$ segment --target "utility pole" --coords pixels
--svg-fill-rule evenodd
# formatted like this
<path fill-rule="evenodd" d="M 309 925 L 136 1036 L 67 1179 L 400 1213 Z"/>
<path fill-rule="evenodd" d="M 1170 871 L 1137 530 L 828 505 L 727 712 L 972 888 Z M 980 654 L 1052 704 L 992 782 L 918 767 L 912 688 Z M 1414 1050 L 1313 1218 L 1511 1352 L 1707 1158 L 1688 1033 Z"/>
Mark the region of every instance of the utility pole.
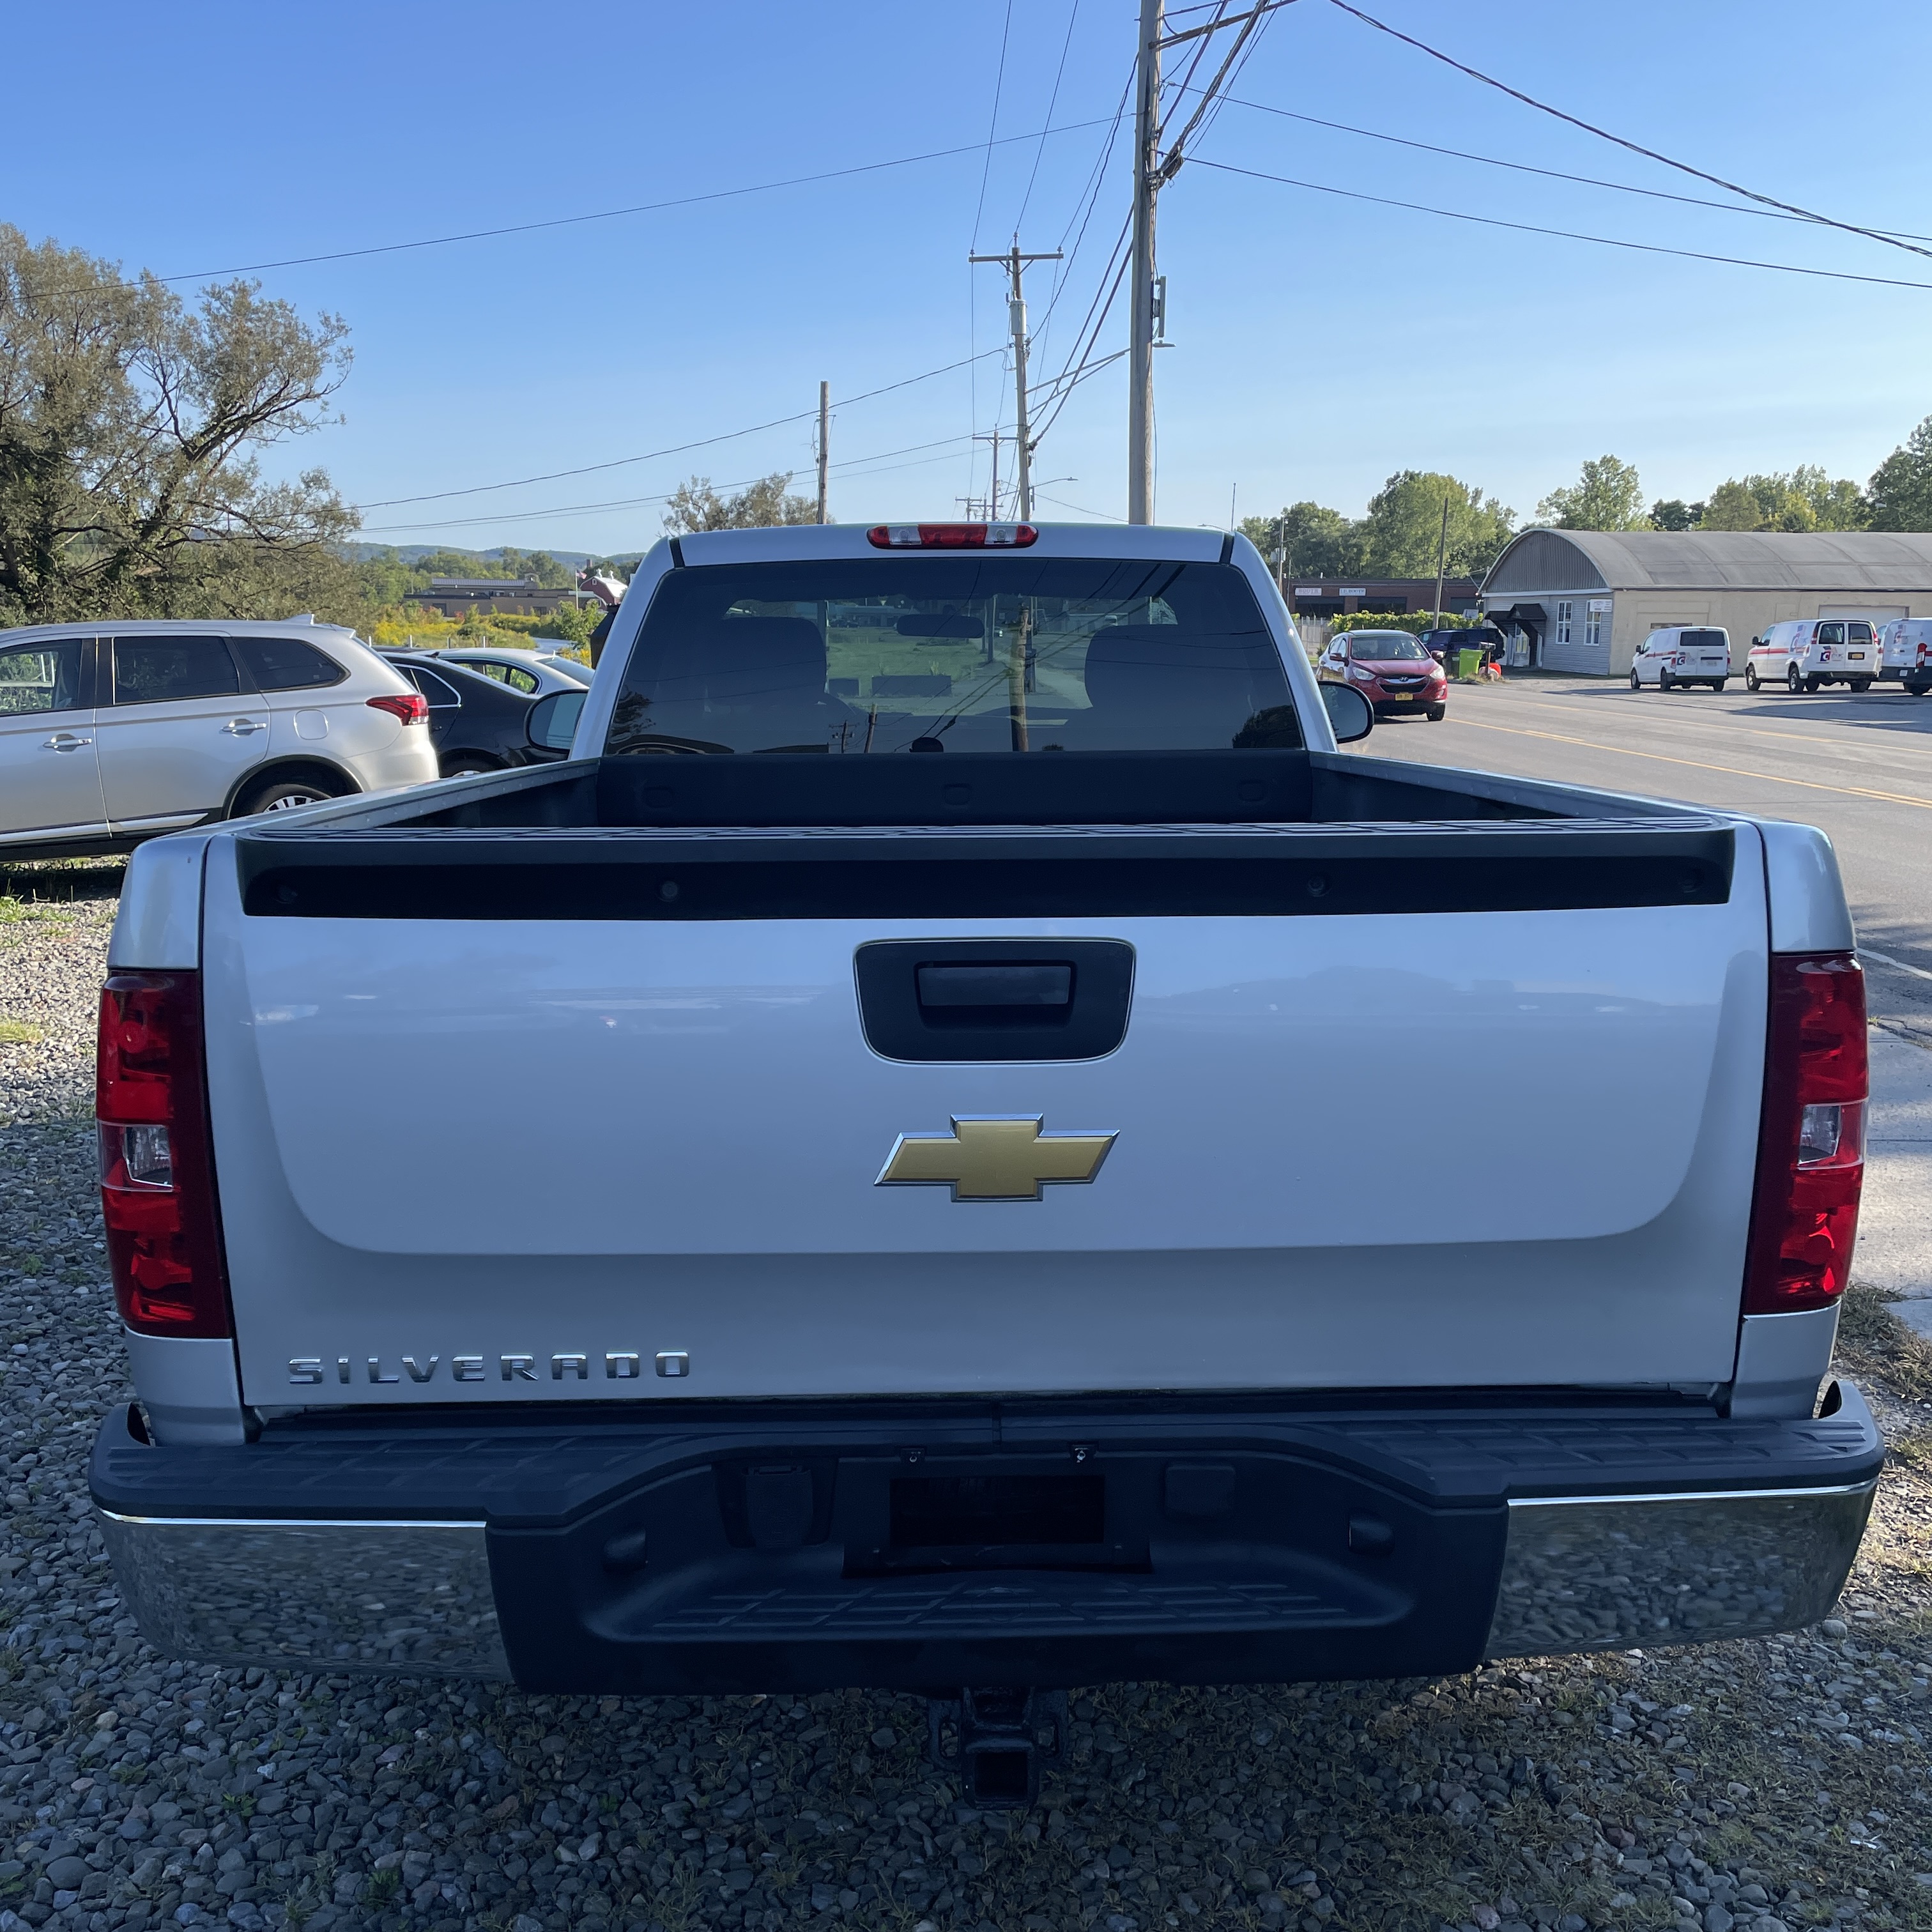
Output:
<path fill-rule="evenodd" d="M 1005 266 L 1010 274 L 1009 308 L 1015 367 L 1018 491 L 1017 517 L 1020 521 L 1030 521 L 1033 514 L 1030 467 L 1032 446 L 1029 427 L 1027 368 L 1028 348 L 1027 316 L 1022 286 L 1023 266 L 1034 262 L 1062 260 L 1060 250 L 1024 254 L 1018 250 L 1016 235 L 1008 253 L 995 256 L 969 255 L 969 262 L 994 262 Z"/>
<path fill-rule="evenodd" d="M 829 400 L 829 382 L 821 381 L 820 389 L 817 464 L 817 523 L 822 526 L 828 522 Z"/>
<path fill-rule="evenodd" d="M 999 489 L 998 464 L 1001 435 L 997 423 L 990 433 L 974 433 L 973 440 L 989 442 L 992 451 L 992 470 L 988 496 L 984 500 L 970 497 L 960 499 L 969 519 L 995 522 L 999 520 Z"/>
<path fill-rule="evenodd" d="M 1141 0 L 1137 68 L 1130 352 L 1128 523 L 1148 524 L 1154 514 L 1153 424 L 1153 350 L 1165 344 L 1166 278 L 1155 274 L 1156 195 L 1184 164 L 1188 140 L 1204 118 L 1264 18 L 1292 0 L 1257 0 L 1244 12 L 1228 14 L 1224 1 L 1207 22 L 1169 34 L 1166 32 L 1163 0 Z M 1239 28 L 1232 46 L 1185 124 L 1162 154 L 1161 56 L 1164 48 L 1216 34 L 1226 27 Z"/>
<path fill-rule="evenodd" d="M 1436 583 L 1434 612 L 1437 628 L 1440 628 L 1443 615 L 1441 604 L 1445 570 L 1447 525 L 1450 500 L 1445 496 L 1442 506 L 1441 529 L 1438 544 L 1438 560 Z"/>
<path fill-rule="evenodd" d="M 1128 478 L 1128 522 L 1144 526 L 1152 520 L 1154 502 L 1152 446 L 1153 357 L 1155 289 L 1155 199 L 1158 188 L 1161 45 L 1164 26 L 1164 0 L 1141 0 L 1135 133 L 1130 316 Z"/>

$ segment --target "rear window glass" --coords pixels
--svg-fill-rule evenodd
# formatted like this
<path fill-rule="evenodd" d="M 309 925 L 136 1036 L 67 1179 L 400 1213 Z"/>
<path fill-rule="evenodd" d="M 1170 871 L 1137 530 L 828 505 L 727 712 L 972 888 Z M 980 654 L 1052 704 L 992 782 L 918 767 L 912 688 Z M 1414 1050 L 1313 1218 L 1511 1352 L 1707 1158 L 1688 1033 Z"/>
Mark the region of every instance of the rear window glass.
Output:
<path fill-rule="evenodd" d="M 464 668 L 526 694 L 533 694 L 538 690 L 541 681 L 529 668 L 496 660 L 461 659 Z"/>
<path fill-rule="evenodd" d="M 412 664 L 403 664 L 394 667 L 423 695 L 430 709 L 461 707 L 461 694 L 451 682 L 423 668 Z"/>
<path fill-rule="evenodd" d="M 180 635 L 113 640 L 113 703 L 119 704 L 171 701 L 239 693 L 240 680 L 224 640 L 219 637 Z"/>
<path fill-rule="evenodd" d="M 1220 564 L 951 556 L 865 558 L 676 569 L 660 582 L 632 654 L 605 748 L 610 752 L 1057 751 L 1295 747 L 1301 742 L 1282 663 L 1254 598 L 1238 571 Z"/>
<path fill-rule="evenodd" d="M 1681 633 L 1680 648 L 1699 648 L 1725 649 L 1728 647 L 1726 632 L 1716 629 L 1686 629 Z"/>
<path fill-rule="evenodd" d="M 296 638 L 257 637 L 238 637 L 232 640 L 236 650 L 260 690 L 265 692 L 331 686 L 344 680 L 348 673 L 316 647 Z"/>
<path fill-rule="evenodd" d="M 1425 658 L 1430 655 L 1415 638 L 1408 634 L 1388 632 L 1358 632 L 1350 634 L 1348 640 L 1348 656 L 1354 660 L 1366 662 L 1393 662 Z"/>

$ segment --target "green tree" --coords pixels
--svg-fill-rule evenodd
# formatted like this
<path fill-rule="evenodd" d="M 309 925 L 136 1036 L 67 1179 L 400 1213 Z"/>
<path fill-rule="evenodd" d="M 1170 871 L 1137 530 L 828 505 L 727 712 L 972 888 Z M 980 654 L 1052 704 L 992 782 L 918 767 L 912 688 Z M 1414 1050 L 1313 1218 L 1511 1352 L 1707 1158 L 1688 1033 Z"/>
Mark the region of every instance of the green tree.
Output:
<path fill-rule="evenodd" d="M 1700 527 L 1711 530 L 1754 531 L 1769 527 L 1765 506 L 1748 483 L 1734 478 L 1727 480 L 1711 492 Z"/>
<path fill-rule="evenodd" d="M 691 476 L 672 496 L 663 520 L 666 532 L 675 535 L 713 530 L 811 524 L 816 520 L 815 500 L 787 493 L 794 472 L 774 472 L 730 496 L 721 496 L 706 477 Z"/>
<path fill-rule="evenodd" d="M 593 602 L 579 606 L 566 604 L 548 614 L 532 632 L 532 638 L 560 641 L 582 648 L 589 646 L 592 633 L 608 614 L 602 603 Z"/>
<path fill-rule="evenodd" d="M 1932 531 L 1932 416 L 1928 416 L 1880 466 L 1870 480 L 1867 491 L 1871 529 L 1892 531 Z"/>
<path fill-rule="evenodd" d="M 500 554 L 506 576 L 532 581 L 542 588 L 566 588 L 574 585 L 575 572 L 545 551 L 527 552 L 506 546 Z"/>
<path fill-rule="evenodd" d="M 1786 480 L 1791 494 L 1801 498 L 1810 506 L 1814 518 L 1813 527 L 1822 530 L 1856 530 L 1868 526 L 1871 508 L 1863 492 L 1849 478 L 1832 479 L 1821 466 L 1798 466 Z"/>
<path fill-rule="evenodd" d="M 1536 522 L 1568 529 L 1606 531 L 1634 530 L 1650 528 L 1650 519 L 1643 508 L 1637 470 L 1610 454 L 1583 463 L 1578 484 L 1553 490 L 1537 506 Z"/>
<path fill-rule="evenodd" d="M 356 520 L 319 468 L 278 483 L 263 479 L 259 453 L 330 421 L 326 404 L 346 374 L 346 325 L 327 314 L 309 324 L 286 302 L 262 300 L 258 284 L 238 280 L 201 291 L 194 308 L 150 274 L 130 283 L 110 263 L 0 225 L 0 624 L 110 615 L 284 616 L 295 605 L 336 608 L 358 601 L 351 570 L 338 549 Z"/>
<path fill-rule="evenodd" d="M 1360 572 L 1363 547 L 1359 527 L 1340 512 L 1307 500 L 1286 508 L 1275 516 L 1246 518 L 1240 527 L 1266 558 L 1285 542 L 1288 572 L 1312 578 L 1334 577 Z"/>
<path fill-rule="evenodd" d="M 1432 578 L 1436 568 L 1444 501 L 1448 504 L 1446 570 L 1450 576 L 1480 576 L 1514 534 L 1514 513 L 1496 499 L 1446 473 L 1403 471 L 1391 476 L 1369 503 L 1361 529 L 1364 540 L 1361 569 L 1376 578 Z"/>
<path fill-rule="evenodd" d="M 1870 510 L 1864 496 L 1850 479 L 1832 479 L 1821 466 L 1801 465 L 1790 473 L 1772 472 L 1727 479 L 1711 494 L 1701 526 L 1711 530 L 1796 532 L 1855 530 L 1866 527 Z"/>
<path fill-rule="evenodd" d="M 1702 502 L 1689 503 L 1682 500 L 1660 500 L 1652 505 L 1649 514 L 1650 524 L 1658 530 L 1665 531 L 1685 531 L 1697 526 L 1702 520 L 1707 506 Z"/>

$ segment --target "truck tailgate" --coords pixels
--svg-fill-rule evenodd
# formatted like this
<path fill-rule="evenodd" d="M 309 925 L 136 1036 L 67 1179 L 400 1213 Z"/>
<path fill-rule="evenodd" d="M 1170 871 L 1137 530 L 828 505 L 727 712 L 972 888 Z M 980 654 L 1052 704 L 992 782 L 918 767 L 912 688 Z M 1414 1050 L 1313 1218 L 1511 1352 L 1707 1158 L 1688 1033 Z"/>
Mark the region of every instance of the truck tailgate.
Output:
<path fill-rule="evenodd" d="M 1750 828 L 1682 819 L 1661 827 L 1283 828 L 997 840 L 939 834 L 848 842 L 846 871 L 787 884 L 838 842 L 671 838 L 250 837 L 212 848 L 203 964 L 218 1168 L 245 1400 L 260 1406 L 969 1392 L 1712 1384 L 1732 1372 L 1766 1032 L 1766 919 L 1761 855 Z M 1119 1046 L 1088 1060 L 914 1061 L 867 1044 L 854 954 L 877 940 L 1023 940 L 1041 959 L 1082 938 L 1131 948 L 1131 1010 Z M 946 1136 L 976 1116 L 1039 1119 L 1046 1133 L 1112 1138 L 1089 1185 L 1044 1183 L 1038 1199 L 957 1199 L 947 1185 L 877 1185 L 902 1136 Z M 1024 863 L 1059 868 L 1056 917 L 1038 914 Z M 897 864 L 896 884 L 866 883 L 854 868 Z M 748 868 L 714 886 L 717 861 Z"/>

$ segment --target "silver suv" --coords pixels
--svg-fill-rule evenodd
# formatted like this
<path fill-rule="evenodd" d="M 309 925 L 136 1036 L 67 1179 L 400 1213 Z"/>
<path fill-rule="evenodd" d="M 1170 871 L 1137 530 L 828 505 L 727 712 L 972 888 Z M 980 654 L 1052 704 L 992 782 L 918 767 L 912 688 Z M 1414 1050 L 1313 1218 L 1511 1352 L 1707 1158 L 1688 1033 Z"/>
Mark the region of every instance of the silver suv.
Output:
<path fill-rule="evenodd" d="M 350 630 L 304 619 L 278 623 L 137 622 L 70 624 L 0 631 L 0 854 L 16 858 L 124 850 L 147 837 L 202 822 L 434 780 L 440 775 L 420 694 Z"/>

